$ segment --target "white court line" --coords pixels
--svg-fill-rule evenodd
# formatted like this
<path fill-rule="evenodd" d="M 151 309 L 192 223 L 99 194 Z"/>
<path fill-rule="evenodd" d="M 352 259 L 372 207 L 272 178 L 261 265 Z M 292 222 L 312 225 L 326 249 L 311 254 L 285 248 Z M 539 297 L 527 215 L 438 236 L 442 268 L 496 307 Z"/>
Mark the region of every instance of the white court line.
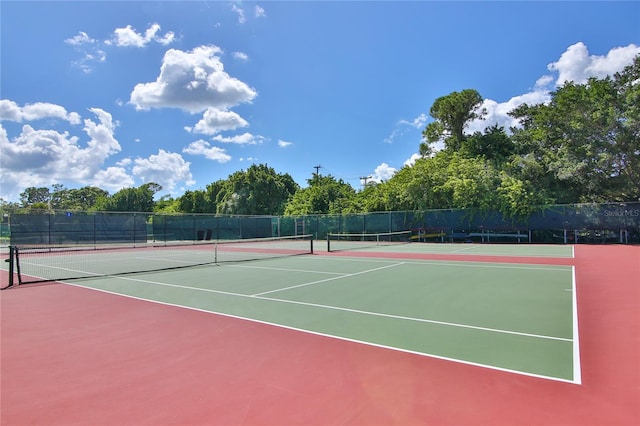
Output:
<path fill-rule="evenodd" d="M 576 288 L 576 276 L 575 265 L 572 268 L 572 285 L 573 293 L 572 291 L 573 319 L 573 379 L 576 384 L 581 384 L 581 371 L 580 354 L 579 335 Z"/>
<path fill-rule="evenodd" d="M 448 252 L 450 253 L 454 253 L 463 251 L 468 250 L 475 248 L 475 246 L 471 245 L 471 246 L 460 249 L 455 250 Z"/>
<path fill-rule="evenodd" d="M 247 269 L 258 269 L 279 271 L 290 272 L 300 272 L 312 274 L 338 275 L 344 275 L 344 273 L 312 270 L 293 269 L 285 268 L 268 267 L 260 266 L 240 265 L 236 265 L 230 264 L 225 266 L 236 268 Z"/>
<path fill-rule="evenodd" d="M 426 260 L 403 260 L 404 264 L 420 265 L 427 266 L 444 266 L 467 267 L 479 268 L 502 269 L 534 270 L 541 271 L 568 271 L 571 265 L 536 264 L 513 264 L 497 262 L 473 262 L 465 261 L 445 262 L 437 260 Z M 345 262 L 389 263 L 394 259 L 366 259 L 346 257 L 336 257 L 316 255 L 319 260 L 325 260 Z"/>
<path fill-rule="evenodd" d="M 297 304 L 334 310 L 344 311 L 373 316 L 412 321 L 462 328 L 491 332 L 496 333 L 507 334 L 551 340 L 572 342 L 572 339 L 552 336 L 548 336 L 507 330 L 490 328 L 456 323 L 418 318 L 389 314 L 380 313 L 340 307 L 312 303 L 265 297 L 256 297 L 260 299 L 286 303 Z"/>
<path fill-rule="evenodd" d="M 400 262 L 376 268 L 358 272 L 346 274 L 335 277 L 310 282 L 287 287 L 254 294 L 251 296 L 256 297 L 277 292 L 305 286 L 313 285 L 329 281 L 350 277 L 372 272 L 388 268 L 399 266 L 405 263 L 404 262 Z"/>

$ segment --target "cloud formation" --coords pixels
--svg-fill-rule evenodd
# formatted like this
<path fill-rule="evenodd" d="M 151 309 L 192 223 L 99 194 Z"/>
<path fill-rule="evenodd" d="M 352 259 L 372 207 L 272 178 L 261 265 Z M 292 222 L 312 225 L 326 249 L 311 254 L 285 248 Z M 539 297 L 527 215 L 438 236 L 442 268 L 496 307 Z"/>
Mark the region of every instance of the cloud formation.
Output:
<path fill-rule="evenodd" d="M 161 28 L 159 24 L 154 23 L 143 33 L 138 33 L 130 24 L 123 28 L 116 28 L 112 37 L 110 40 L 105 41 L 105 44 L 109 45 L 113 44 L 119 47 L 131 47 L 142 48 L 152 42 L 158 43 L 164 46 L 171 44 L 175 39 L 175 34 L 171 31 L 166 32 L 163 36 L 157 35 Z"/>
<path fill-rule="evenodd" d="M 243 62 L 247 62 L 249 59 L 248 55 L 246 53 L 237 51 L 232 53 L 233 58 Z"/>
<path fill-rule="evenodd" d="M 398 170 L 390 166 L 386 163 L 382 163 L 377 166 L 372 175 L 372 180 L 379 182 L 386 181 L 390 179 Z"/>
<path fill-rule="evenodd" d="M 231 130 L 248 126 L 248 122 L 236 113 L 232 111 L 221 110 L 214 108 L 208 108 L 205 112 L 202 119 L 198 122 L 192 130 L 194 133 L 198 133 L 210 135 L 216 134 L 222 131 Z"/>
<path fill-rule="evenodd" d="M 580 84 L 586 83 L 590 77 L 602 78 L 620 71 L 632 62 L 634 57 L 640 54 L 640 47 L 633 44 L 626 46 L 613 48 L 605 55 L 590 55 L 587 47 L 583 42 L 578 42 L 568 48 L 560 57 L 558 61 L 550 63 L 547 67 L 549 71 L 559 73 L 554 85 L 559 86 L 571 81 Z"/>
<path fill-rule="evenodd" d="M 86 32 L 80 31 L 78 34 L 70 38 L 64 40 L 66 44 L 68 44 L 74 48 L 81 56 L 80 58 L 72 62 L 73 66 L 78 68 L 87 75 L 92 72 L 96 64 L 106 62 L 107 54 L 101 47 L 101 43 L 97 40 L 89 36 Z"/>
<path fill-rule="evenodd" d="M 253 145 L 262 143 L 264 141 L 264 137 L 245 132 L 245 133 L 228 137 L 224 137 L 220 135 L 217 135 L 212 138 L 214 140 L 223 143 L 229 143 L 243 145 Z"/>
<path fill-rule="evenodd" d="M 427 115 L 424 113 L 418 114 L 418 116 L 411 120 L 405 120 L 403 119 L 398 122 L 395 129 L 391 133 L 391 134 L 384 139 L 384 143 L 392 143 L 398 138 L 402 136 L 412 129 L 417 129 L 422 130 L 425 126 L 425 124 L 428 119 Z"/>
<path fill-rule="evenodd" d="M 180 154 L 160 150 L 157 154 L 133 160 L 125 158 L 112 165 L 106 164 L 123 149 L 114 134 L 118 124 L 109 112 L 99 108 L 88 109 L 94 118 L 81 119 L 79 114 L 66 112 L 63 107 L 51 104 L 42 103 L 18 107 L 14 101 L 2 100 L 0 106 L 3 120 L 17 122 L 31 122 L 53 117 L 65 120 L 74 125 L 83 123 L 84 138 L 73 135 L 67 130 L 37 129 L 34 123 L 23 125 L 20 134 L 10 139 L 5 128 L 0 124 L 0 150 L 2 154 L 2 172 L 0 176 L 1 198 L 16 199 L 19 192 L 28 187 L 48 187 L 53 183 L 71 184 L 75 186 L 96 186 L 111 192 L 133 186 L 137 178 L 143 183 L 154 181 L 170 192 L 181 182 L 187 185 L 194 185 L 189 163 L 184 160 Z"/>
<path fill-rule="evenodd" d="M 157 154 L 151 155 L 147 158 L 135 158 L 132 173 L 144 183 L 154 182 L 162 186 L 164 190 L 172 192 L 178 183 L 182 181 L 188 186 L 192 186 L 195 182 L 190 171 L 190 163 L 185 161 L 180 154 L 168 152 L 160 148 Z"/>
<path fill-rule="evenodd" d="M 131 25 L 121 28 L 116 28 L 109 39 L 102 41 L 93 38 L 83 31 L 79 31 L 75 36 L 65 39 L 64 42 L 74 48 L 81 55 L 80 59 L 73 61 L 72 65 L 78 68 L 86 74 L 91 73 L 97 64 L 106 62 L 107 54 L 104 49 L 111 46 L 120 47 L 127 47 L 142 48 L 153 42 L 166 46 L 172 43 L 176 40 L 175 34 L 171 31 L 166 32 L 163 36 L 158 35 L 161 28 L 159 24 L 154 23 L 143 33 L 137 33 Z"/>
<path fill-rule="evenodd" d="M 232 77 L 224 71 L 224 67 L 220 57 L 222 50 L 214 45 L 198 46 L 187 52 L 176 49 L 170 49 L 165 53 L 159 75 L 154 82 L 136 84 L 130 96 L 130 102 L 139 110 L 146 110 L 152 108 L 178 108 L 191 113 L 196 113 L 204 111 L 209 108 L 224 110 L 243 103 L 251 102 L 257 95 L 256 90 L 240 80 Z"/>
<path fill-rule="evenodd" d="M 33 121 L 50 118 L 57 118 L 68 122 L 73 125 L 80 124 L 81 120 L 80 115 L 75 112 L 68 113 L 64 107 L 49 103 L 39 102 L 32 104 L 27 104 L 21 107 L 14 102 L 3 98 L 0 102 L 0 121 L 4 120 L 9 121 L 20 122 Z"/>
<path fill-rule="evenodd" d="M 4 128 L 0 134 L 0 145 L 3 155 L 3 164 L 2 185 L 5 192 L 5 185 L 11 188 L 16 186 L 23 187 L 43 185 L 48 186 L 53 182 L 74 181 L 89 185 L 97 185 L 103 183 L 95 180 L 108 157 L 121 151 L 121 146 L 113 135 L 116 124 L 112 119 L 111 114 L 99 108 L 92 108 L 88 111 L 93 113 L 97 120 L 85 119 L 83 130 L 89 139 L 83 146 L 78 136 L 72 136 L 68 133 L 49 129 L 36 129 L 27 123 L 23 126 L 20 134 L 10 141 Z M 103 171 L 102 177 L 109 172 Z"/>
<path fill-rule="evenodd" d="M 219 147 L 211 146 L 209 142 L 200 139 L 191 143 L 183 149 L 183 152 L 192 155 L 198 156 L 202 156 L 210 160 L 215 161 L 219 163 L 223 163 L 227 162 L 231 160 L 231 156 L 227 154 L 225 150 Z"/>

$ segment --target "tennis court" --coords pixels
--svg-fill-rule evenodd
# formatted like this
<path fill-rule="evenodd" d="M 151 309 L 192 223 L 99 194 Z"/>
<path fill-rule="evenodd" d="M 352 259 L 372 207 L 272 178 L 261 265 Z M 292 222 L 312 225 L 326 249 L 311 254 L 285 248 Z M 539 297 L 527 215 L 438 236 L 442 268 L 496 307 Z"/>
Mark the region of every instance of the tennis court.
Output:
<path fill-rule="evenodd" d="M 578 298 L 581 288 L 576 276 L 576 259 L 574 246 L 450 244 L 351 244 L 342 248 L 336 243 L 326 252 L 325 242 L 315 241 L 315 250 L 304 240 L 297 249 L 290 245 L 248 246 L 212 249 L 211 245 L 120 251 L 40 253 L 21 259 L 22 273 L 38 277 L 42 267 L 72 278 L 65 286 L 80 291 L 85 288 L 198 313 L 287 330 L 314 339 L 338 341 L 447 363 L 495 373 L 581 387 L 583 376 L 580 336 Z M 166 270 L 131 274 L 127 265 L 151 265 L 175 262 L 179 265 Z M 61 284 L 36 284 L 3 292 L 3 298 L 30 288 L 33 293 Z M 120 275 L 121 267 L 128 271 Z"/>

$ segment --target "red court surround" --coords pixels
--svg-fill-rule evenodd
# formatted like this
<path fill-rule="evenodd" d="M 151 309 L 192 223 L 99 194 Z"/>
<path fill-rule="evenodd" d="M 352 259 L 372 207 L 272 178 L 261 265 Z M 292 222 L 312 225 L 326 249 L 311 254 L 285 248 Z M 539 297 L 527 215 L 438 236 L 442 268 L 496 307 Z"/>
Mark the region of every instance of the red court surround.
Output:
<path fill-rule="evenodd" d="M 559 263 L 576 265 L 583 386 L 538 379 L 352 343 L 213 314 L 156 304 L 63 284 L 26 285 L 0 292 L 1 338 L 0 425 L 418 425 L 640 425 L 640 246 L 576 246 L 576 259 L 564 259 Z M 474 260 L 467 256 L 449 256 L 447 260 Z"/>

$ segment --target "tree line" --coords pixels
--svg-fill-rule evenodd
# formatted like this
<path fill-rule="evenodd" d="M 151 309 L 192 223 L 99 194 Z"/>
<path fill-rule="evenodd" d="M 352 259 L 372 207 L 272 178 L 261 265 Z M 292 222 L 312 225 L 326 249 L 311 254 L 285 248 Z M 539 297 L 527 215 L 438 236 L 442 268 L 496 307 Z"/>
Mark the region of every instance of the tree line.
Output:
<path fill-rule="evenodd" d="M 147 183 L 136 188 L 125 188 L 111 195 L 95 186 L 69 190 L 61 185 L 53 185 L 52 189 L 29 187 L 21 194 L 19 206 L 3 202 L 3 207 L 30 209 L 58 209 L 259 215 L 337 214 L 368 212 L 460 208 L 496 210 L 510 217 L 524 216 L 543 205 L 558 204 L 640 201 L 640 55 L 623 71 L 604 78 L 592 78 L 583 84 L 568 82 L 551 93 L 549 102 L 535 105 L 522 104 L 509 113 L 521 126 L 508 129 L 495 125 L 469 135 L 464 132 L 471 120 L 483 119 L 487 113 L 481 107 L 483 99 L 476 90 L 468 89 L 437 98 L 428 112 L 434 120 L 425 127 L 419 149 L 421 157 L 411 166 L 405 166 L 387 181 L 367 184 L 363 190 L 357 190 L 341 179 L 317 173 L 307 180 L 307 187 L 301 188 L 288 173 L 279 173 L 265 164 L 254 165 L 208 185 L 204 189 L 188 191 L 176 198 L 166 197 L 154 200 L 161 187 L 155 183 Z"/>

